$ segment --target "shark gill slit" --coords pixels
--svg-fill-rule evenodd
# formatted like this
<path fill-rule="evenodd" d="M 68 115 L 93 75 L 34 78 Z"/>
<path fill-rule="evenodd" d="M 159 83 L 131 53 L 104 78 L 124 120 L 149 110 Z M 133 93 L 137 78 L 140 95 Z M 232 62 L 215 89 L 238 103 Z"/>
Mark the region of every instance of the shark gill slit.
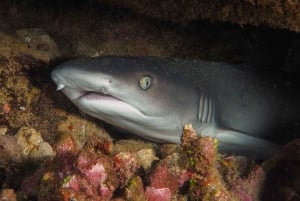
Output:
<path fill-rule="evenodd" d="M 208 110 L 208 116 L 206 124 L 207 123 L 212 122 L 212 106 L 213 108 L 212 100 L 213 99 L 209 98 L 208 105 L 209 105 Z"/>
<path fill-rule="evenodd" d="M 202 117 L 202 122 L 206 123 L 207 119 L 208 111 L 208 101 L 206 96 L 204 99 L 204 104 L 202 105 L 204 105 Z"/>
<path fill-rule="evenodd" d="M 201 96 L 199 99 L 198 114 L 197 118 L 200 122 L 205 123 L 214 123 L 215 115 L 215 101 L 211 98 L 209 98 Z"/>

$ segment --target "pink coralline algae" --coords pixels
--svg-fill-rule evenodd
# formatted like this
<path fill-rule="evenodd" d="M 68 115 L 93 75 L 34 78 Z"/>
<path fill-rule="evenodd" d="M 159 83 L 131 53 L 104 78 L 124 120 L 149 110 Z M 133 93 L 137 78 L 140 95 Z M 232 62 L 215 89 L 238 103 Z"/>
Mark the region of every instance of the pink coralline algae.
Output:
<path fill-rule="evenodd" d="M 84 200 L 103 201 L 110 200 L 112 197 L 114 192 L 119 185 L 119 181 L 113 168 L 113 162 L 109 156 L 101 153 L 96 153 L 91 151 L 81 150 L 80 152 L 75 142 L 71 136 L 66 135 L 62 137 L 57 146 L 56 150 L 57 154 L 50 166 L 44 169 L 39 187 L 38 200 L 52 201 L 53 200 Z M 48 192 L 54 192 L 51 194 Z"/>
<path fill-rule="evenodd" d="M 174 194 L 175 193 L 177 192 L 179 187 L 179 183 L 176 178 L 176 176 L 172 174 L 168 168 L 169 167 L 163 166 L 158 166 L 152 171 L 149 177 L 150 188 L 151 187 L 152 187 L 151 191 L 153 192 L 154 190 L 152 189 L 156 189 L 158 192 L 158 189 L 166 189 L 161 191 L 166 192 L 166 190 L 167 188 L 169 192 Z"/>
<path fill-rule="evenodd" d="M 79 155 L 77 159 L 77 164 L 76 169 L 80 171 L 74 171 L 73 174 L 66 177 L 61 189 L 62 194 L 65 196 L 64 200 L 75 198 L 78 196 L 82 198 L 83 197 L 97 201 L 109 200 L 112 197 L 113 193 L 118 185 L 118 181 L 113 171 L 112 166 L 112 162 L 108 156 L 104 155 L 91 153 L 82 151 Z M 72 196 L 70 198 L 70 191 L 72 192 Z M 64 193 L 67 191 L 68 193 Z"/>
<path fill-rule="evenodd" d="M 101 185 L 107 179 L 107 175 L 105 171 L 105 169 L 101 161 L 96 160 L 92 158 L 88 158 L 90 157 L 88 153 L 84 152 L 82 152 L 79 156 L 77 160 L 77 168 L 84 174 L 87 179 L 89 179 L 92 185 Z M 97 162 L 94 164 L 92 163 Z"/>
<path fill-rule="evenodd" d="M 171 199 L 171 192 L 169 188 L 161 188 L 147 187 L 146 190 L 145 194 L 147 199 L 147 201 L 170 201 Z"/>
<path fill-rule="evenodd" d="M 145 194 L 148 200 L 159 200 L 163 201 L 173 199 L 177 199 L 179 191 L 183 188 L 184 184 L 186 184 L 191 176 L 191 172 L 187 171 L 187 162 L 183 162 L 187 159 L 182 155 L 177 153 L 173 153 L 159 161 L 148 176 L 146 182 L 150 184 L 146 188 Z"/>
<path fill-rule="evenodd" d="M 56 146 L 56 155 L 54 159 L 48 162 L 34 175 L 23 181 L 22 190 L 24 195 L 28 197 L 32 196 L 37 198 L 37 200 L 52 201 L 60 200 L 65 201 L 75 200 L 96 201 L 105 201 L 109 200 L 120 201 L 126 200 L 143 201 L 168 201 L 175 200 L 208 201 L 258 201 L 265 200 L 260 197 L 266 187 L 266 180 L 269 187 L 275 184 L 283 200 L 291 200 L 286 197 L 298 198 L 297 183 L 292 183 L 289 179 L 293 177 L 299 177 L 298 154 L 299 140 L 287 146 L 272 159 L 266 162 L 262 166 L 250 159 L 240 156 L 224 156 L 219 154 L 217 150 L 218 143 L 214 138 L 198 135 L 190 125 L 184 127 L 181 145 L 177 145 L 175 149 L 170 146 L 163 148 L 162 158 L 152 165 L 153 160 L 157 160 L 153 148 L 137 148 L 135 143 L 129 143 L 123 142 L 124 146 L 117 149 L 112 149 L 115 145 L 109 142 L 109 149 L 102 149 L 102 144 L 107 141 L 93 142 L 87 142 L 80 150 L 71 135 L 64 135 Z M 290 171 L 284 173 L 290 177 L 284 178 L 281 174 L 280 180 L 269 170 L 283 172 L 287 167 Z M 141 162 L 139 153 L 143 151 L 143 162 Z M 268 200 L 277 200 L 267 195 Z M 280 184 L 286 183 L 283 189 Z"/>
<path fill-rule="evenodd" d="M 239 178 L 233 183 L 231 191 L 234 194 L 242 201 L 256 201 L 260 200 L 259 196 L 260 194 L 260 190 L 261 190 L 263 186 L 263 182 L 265 178 L 265 173 L 261 166 L 255 166 L 251 171 L 249 175 L 245 178 Z"/>
<path fill-rule="evenodd" d="M 113 157 L 114 166 L 114 170 L 115 170 L 120 181 L 121 188 L 122 187 L 124 187 L 128 182 L 135 174 L 140 166 L 137 161 L 136 155 L 132 153 L 128 152 L 120 152 Z"/>
<path fill-rule="evenodd" d="M 74 168 L 74 162 L 75 162 L 78 155 L 79 150 L 74 139 L 69 135 L 63 135 L 58 143 L 57 142 L 56 149 L 57 154 L 54 159 L 54 163 L 52 163 L 57 165 L 52 168 L 59 170 L 60 178 L 63 178 L 71 174 Z"/>
<path fill-rule="evenodd" d="M 217 153 L 217 144 L 214 138 L 206 137 L 195 137 L 195 130 L 190 126 L 185 126 L 182 141 L 182 147 L 189 158 L 190 167 L 195 173 L 191 175 L 190 182 L 190 186 L 188 192 L 190 200 L 215 201 L 258 201 L 260 200 L 259 196 L 261 192 L 265 178 L 265 172 L 261 166 L 254 165 L 243 157 L 229 157 L 225 158 Z M 246 168 L 248 162 L 249 168 L 247 175 L 246 173 Z M 244 174 L 243 178 L 240 177 Z"/>
<path fill-rule="evenodd" d="M 63 135 L 58 143 L 57 142 L 56 148 L 57 154 L 61 155 L 68 154 L 72 155 L 76 155 L 78 152 L 79 151 L 75 141 L 70 135 Z"/>

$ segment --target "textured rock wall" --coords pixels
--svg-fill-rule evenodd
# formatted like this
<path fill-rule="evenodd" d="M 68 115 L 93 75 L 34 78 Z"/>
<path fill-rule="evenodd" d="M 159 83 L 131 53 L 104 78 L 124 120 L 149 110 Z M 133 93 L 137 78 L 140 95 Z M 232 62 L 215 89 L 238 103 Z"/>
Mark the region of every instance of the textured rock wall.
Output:
<path fill-rule="evenodd" d="M 266 26 L 277 29 L 286 29 L 298 32 L 300 31 L 300 2 L 291 0 L 231 0 L 233 1 L 219 0 L 202 1 L 192 0 L 168 0 L 141 0 L 143 1 L 135 0 L 99 0 L 100 2 L 104 2 L 115 6 L 129 8 L 139 13 L 147 15 L 156 18 L 165 19 L 163 20 L 180 21 L 201 20 L 203 19 L 213 21 L 223 21 L 242 25 L 249 24 L 257 26 L 260 25 Z"/>

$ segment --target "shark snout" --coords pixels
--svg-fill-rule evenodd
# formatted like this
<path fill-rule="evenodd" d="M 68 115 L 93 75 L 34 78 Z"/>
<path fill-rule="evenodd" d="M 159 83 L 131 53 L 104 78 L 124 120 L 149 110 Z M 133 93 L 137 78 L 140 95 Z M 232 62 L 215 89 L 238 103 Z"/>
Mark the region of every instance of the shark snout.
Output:
<path fill-rule="evenodd" d="M 51 73 L 51 77 L 53 81 L 54 81 L 57 86 L 56 90 L 57 88 L 57 92 L 58 91 L 62 90 L 65 86 L 65 84 L 61 83 L 59 79 L 59 77 L 56 71 L 57 70 L 53 70 Z"/>

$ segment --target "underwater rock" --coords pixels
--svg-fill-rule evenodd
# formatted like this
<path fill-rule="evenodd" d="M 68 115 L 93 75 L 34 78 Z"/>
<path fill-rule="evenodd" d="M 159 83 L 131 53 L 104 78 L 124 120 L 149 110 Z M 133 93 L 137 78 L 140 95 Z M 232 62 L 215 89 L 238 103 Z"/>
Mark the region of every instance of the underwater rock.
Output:
<path fill-rule="evenodd" d="M 216 143 L 214 139 L 210 137 L 198 137 L 197 134 L 191 125 L 185 125 L 182 140 L 182 145 L 183 149 L 187 154 L 189 158 L 189 163 L 193 172 L 190 179 L 190 186 L 188 192 L 189 198 L 192 200 L 200 200 L 223 201 L 231 201 L 235 200 L 230 194 L 225 187 L 221 176 L 216 168 L 217 166 L 217 154 Z"/>
<path fill-rule="evenodd" d="M 118 186 L 118 180 L 114 171 L 112 167 L 112 162 L 108 156 L 104 155 L 96 154 L 89 152 L 81 151 L 75 160 L 77 161 L 68 161 L 71 163 L 63 165 L 68 165 L 69 169 L 59 165 L 50 169 L 44 173 L 38 196 L 42 200 L 54 200 L 60 197 L 59 201 L 60 200 L 108 200 L 112 197 L 113 193 Z M 47 192 L 50 188 L 56 191 L 52 198 Z M 55 189 L 52 188 L 56 185 Z"/>
<path fill-rule="evenodd" d="M 129 1 L 125 0 L 97 0 L 106 3 L 116 7 L 128 8 L 138 13 L 154 18 L 156 18 L 168 21 L 183 22 L 201 20 L 218 21 L 222 21 L 244 25 L 249 24 L 257 26 L 258 24 L 275 28 L 288 29 L 299 33 L 300 27 L 299 7 L 300 5 L 298 1 L 290 1 L 286 0 L 280 1 L 256 0 L 232 1 L 216 1 L 218 0 L 205 1 L 167 0 L 163 1 L 147 0 L 140 1 L 136 0 Z"/>
<path fill-rule="evenodd" d="M 45 64 L 50 62 L 49 53 L 50 52 L 44 52 L 38 49 L 34 48 L 29 48 L 27 43 L 25 39 L 23 41 L 12 35 L 9 35 L 0 31 L 0 55 L 4 57 L 9 59 L 9 61 L 17 59 L 26 61 L 31 60 L 35 63 L 42 62 Z M 42 49 L 44 48 L 39 47 Z"/>
<path fill-rule="evenodd" d="M 90 139 L 88 140 L 84 146 L 84 149 L 92 151 L 96 153 L 99 152 L 99 153 L 110 154 L 112 153 L 114 144 L 113 143 L 112 139 L 108 138 L 98 138 L 100 137 L 96 135 L 95 137 L 90 136 Z"/>
<path fill-rule="evenodd" d="M 81 57 L 95 57 L 100 56 L 99 51 L 95 48 L 90 45 L 87 44 L 82 41 L 78 41 L 76 45 L 75 44 L 76 50 L 76 56 Z"/>
<path fill-rule="evenodd" d="M 56 155 L 54 159 L 48 161 L 46 166 L 31 177 L 24 180 L 22 187 L 24 194 L 28 196 L 36 196 L 38 200 L 43 200 L 47 201 L 54 200 L 108 200 L 121 201 L 125 200 L 150 201 L 190 200 L 235 201 L 260 201 L 262 192 L 265 187 L 266 175 L 271 174 L 272 178 L 277 177 L 269 168 L 276 163 L 268 162 L 268 167 L 263 167 L 245 157 L 237 156 L 227 156 L 219 155 L 217 151 L 217 142 L 214 138 L 197 135 L 191 126 L 187 124 L 184 128 L 181 145 L 172 151 L 165 151 L 164 157 L 152 165 L 152 158 L 156 158 L 154 147 L 150 143 L 143 148 L 146 143 L 142 141 L 130 140 L 123 140 L 111 145 L 112 153 L 98 148 L 99 144 L 91 141 L 98 141 L 102 144 L 101 138 L 96 140 L 89 138 L 85 145 L 78 145 L 72 135 L 65 133 L 55 147 Z M 282 198 L 297 196 L 297 187 L 290 185 L 278 189 Z M 277 158 L 283 157 L 285 153 L 290 153 L 296 151 L 295 147 L 296 141 L 282 150 Z M 146 165 L 144 170 L 139 159 L 139 151 L 149 157 L 151 162 Z M 292 160 L 297 161 L 297 156 Z"/>
<path fill-rule="evenodd" d="M 122 140 L 116 141 L 114 145 L 114 149 L 112 154 L 115 154 L 121 152 L 136 152 L 140 150 L 147 149 L 151 149 L 155 152 L 158 146 L 154 143 L 148 141 L 129 139 L 125 139 L 127 140 Z"/>
<path fill-rule="evenodd" d="M 134 152 L 125 151 L 117 153 L 112 157 L 114 164 L 114 168 L 117 174 L 120 181 L 120 186 L 122 187 L 126 186 L 133 176 L 135 176 L 140 168 L 144 168 L 142 169 L 147 172 L 152 166 L 153 161 L 158 160 L 158 159 L 155 155 L 154 151 L 151 149 L 141 149 L 141 150 Z"/>
<path fill-rule="evenodd" d="M 170 201 L 171 199 L 171 193 L 170 189 L 166 188 L 161 188 L 157 189 L 153 187 L 147 187 L 146 190 L 145 195 L 146 193 L 146 200 L 149 201 Z"/>
<path fill-rule="evenodd" d="M 120 181 L 120 185 L 124 187 L 128 182 L 136 173 L 138 169 L 140 166 L 137 161 L 136 155 L 134 153 L 128 152 L 121 152 L 113 156 L 114 171 L 115 170 Z"/>
<path fill-rule="evenodd" d="M 137 156 L 137 160 L 139 165 L 141 165 L 144 170 L 147 171 L 152 167 L 153 162 L 159 160 L 158 156 L 157 158 L 153 149 L 143 149 L 141 150 L 140 150 L 136 152 Z"/>
<path fill-rule="evenodd" d="M 252 172 L 249 171 L 257 169 L 255 168 L 257 168 L 256 162 L 253 160 L 243 156 L 227 156 L 223 157 L 220 157 L 220 159 L 218 162 L 218 169 L 223 178 L 224 181 L 229 189 L 233 187 L 235 181 L 242 177 L 242 178 L 246 176 Z"/>
<path fill-rule="evenodd" d="M 59 140 L 56 145 L 55 148 L 56 151 L 58 156 L 60 156 L 64 157 L 64 155 L 75 156 L 78 154 L 80 148 L 74 139 L 74 136 L 70 134 L 65 134 L 61 135 Z"/>
<path fill-rule="evenodd" d="M 0 200 L 3 201 L 17 201 L 17 196 L 14 190 L 12 189 L 4 188 L 6 189 L 2 189 L 0 192 Z"/>
<path fill-rule="evenodd" d="M 152 143 L 148 143 L 137 140 L 119 140 L 114 146 L 113 156 L 114 168 L 116 171 L 122 187 L 126 186 L 128 182 L 137 172 L 141 168 L 147 172 L 152 166 L 153 161 L 158 160 Z"/>
<path fill-rule="evenodd" d="M 130 139 L 128 140 L 121 140 L 117 141 L 114 145 L 114 149 L 113 150 L 112 155 L 115 155 L 123 152 L 127 153 L 127 152 L 132 154 L 132 155 L 135 159 L 139 167 L 143 167 L 144 171 L 148 171 L 151 167 L 154 161 L 159 160 L 157 156 L 156 150 L 158 149 L 156 145 L 154 143 L 142 141 L 143 140 L 134 140 Z"/>
<path fill-rule="evenodd" d="M 56 151 L 57 153 L 55 157 L 48 167 L 44 169 L 39 184 L 39 188 L 37 196 L 39 200 L 97 200 L 111 200 L 113 193 L 119 185 L 119 181 L 114 170 L 112 159 L 108 156 L 99 152 L 95 153 L 94 151 L 82 149 L 81 151 L 73 138 L 73 136 L 65 134 L 60 139 L 56 147 Z M 48 193 L 50 189 L 56 193 L 50 194 Z"/>
<path fill-rule="evenodd" d="M 188 163 L 188 159 L 184 153 L 178 149 L 179 150 L 168 155 L 162 159 L 158 161 L 149 173 L 146 178 L 146 182 L 148 185 L 145 192 L 146 196 L 149 200 L 187 200 L 186 192 L 187 188 L 192 172 L 188 169 L 189 165 Z"/>
<path fill-rule="evenodd" d="M 39 55 L 37 56 L 42 60 L 47 62 L 48 63 L 52 60 L 56 59 L 61 56 L 60 52 L 55 42 L 49 35 L 45 30 L 38 28 L 31 28 L 29 29 L 21 29 L 16 31 L 16 35 L 17 35 L 19 40 L 20 40 L 26 44 L 28 49 L 34 50 L 34 52 Z"/>
<path fill-rule="evenodd" d="M 177 152 L 177 154 L 180 150 L 180 145 L 176 144 L 162 144 L 160 147 L 160 152 L 162 156 L 162 158 L 166 157 L 167 156 Z"/>
<path fill-rule="evenodd" d="M 7 126 L 0 126 L 0 136 L 3 135 L 5 135 L 7 131 Z"/>
<path fill-rule="evenodd" d="M 113 149 L 112 156 L 114 164 L 114 168 L 117 173 L 118 177 L 120 180 L 120 186 L 122 187 L 126 186 L 133 176 L 135 176 L 140 168 L 146 172 L 151 168 L 154 161 L 158 160 L 158 157 L 156 156 L 155 147 L 153 143 L 144 142 L 140 140 L 121 140 L 116 142 Z"/>
<path fill-rule="evenodd" d="M 173 195 L 177 190 L 178 192 L 178 183 L 175 177 L 175 176 L 170 173 L 169 172 L 167 167 L 159 167 L 161 168 L 156 168 L 151 174 L 149 178 L 150 182 L 150 185 L 146 187 L 146 191 L 145 193 L 148 200 L 153 200 L 157 199 L 162 200 L 170 200 L 173 190 Z"/>
<path fill-rule="evenodd" d="M 125 200 L 140 201 L 144 201 L 146 200 L 145 193 L 144 191 L 142 178 L 138 176 L 133 176 L 135 177 L 132 177 L 128 183 L 128 184 L 125 189 L 125 196 L 124 194 Z"/>
<path fill-rule="evenodd" d="M 78 148 L 83 148 L 85 145 L 87 149 L 93 148 L 91 149 L 102 149 L 102 151 L 104 151 L 108 153 L 112 152 L 113 149 L 112 144 L 112 139 L 108 133 L 98 124 L 88 119 L 86 119 L 74 114 L 65 114 L 65 112 L 61 111 L 63 114 L 60 115 L 65 116 L 66 116 L 66 119 L 61 121 L 60 122 L 58 126 L 58 132 L 62 135 L 67 134 L 72 136 L 74 141 L 76 142 L 76 146 L 78 146 Z M 100 143 L 101 141 L 102 145 Z"/>
<path fill-rule="evenodd" d="M 58 117 L 54 118 L 54 109 L 48 93 L 49 85 L 45 84 L 45 76 L 49 76 L 44 74 L 47 67 L 46 61 L 40 60 L 39 56 L 33 49 L 28 49 L 26 45 L 15 37 L 0 32 L 0 83 L 1 87 L 0 94 L 0 124 L 7 126 L 7 134 L 11 135 L 15 134 L 16 130 L 25 125 L 30 125 L 43 133 L 43 137 L 49 141 L 54 138 L 54 130 L 58 120 Z"/>
<path fill-rule="evenodd" d="M 262 199 L 263 200 L 277 201 L 278 200 L 285 200 L 289 201 L 300 200 L 300 155 L 300 139 L 295 139 L 281 148 L 278 153 L 268 160 L 264 161 L 262 165 L 266 172 L 266 179 L 263 192 Z"/>
<path fill-rule="evenodd" d="M 27 159 L 34 160 L 38 160 L 51 158 L 55 156 L 55 152 L 54 151 L 49 143 L 44 141 L 41 135 L 38 131 L 33 128 L 27 127 L 23 127 L 21 128 L 20 128 L 15 137 L 17 138 L 17 143 L 21 150 L 21 154 L 23 158 L 24 159 L 29 160 Z"/>
<path fill-rule="evenodd" d="M 256 167 L 252 169 L 250 173 L 246 177 L 242 178 L 241 177 L 237 179 L 233 182 L 232 187 L 230 190 L 237 200 L 241 200 L 245 201 L 249 200 L 254 201 L 260 201 L 260 196 L 263 189 L 263 185 L 265 181 L 265 172 L 261 166 L 256 166 Z"/>
<path fill-rule="evenodd" d="M 1 137 L 0 135 L 0 166 L 3 166 L 1 165 L 6 164 L 13 161 L 14 162 L 20 163 L 22 160 L 21 154 L 21 150 L 17 143 L 17 139 L 13 136 L 6 135 L 2 135 Z"/>
<path fill-rule="evenodd" d="M 94 200 L 109 200 L 112 196 L 114 192 L 118 185 L 118 181 L 112 167 L 112 163 L 108 156 L 102 155 L 85 152 L 84 151 L 79 154 L 77 161 L 76 169 L 80 171 L 75 171 L 70 175 L 64 178 L 64 181 L 61 187 L 60 191 L 66 200 L 73 199 L 78 200 L 78 196 L 82 198 L 83 197 Z M 72 192 L 72 195 L 69 194 Z"/>
<path fill-rule="evenodd" d="M 228 160 L 222 162 L 223 158 L 217 153 L 217 141 L 210 137 L 202 137 L 197 135 L 191 125 L 185 125 L 182 140 L 182 146 L 183 150 L 187 155 L 189 159 L 189 168 L 192 172 L 190 179 L 190 183 L 188 191 L 189 198 L 192 200 L 229 201 L 239 200 L 248 201 L 246 200 L 258 201 L 264 179 L 265 173 L 261 166 L 256 166 L 249 171 L 250 173 L 244 178 L 240 177 L 240 171 L 245 169 L 237 167 L 241 164 L 239 163 L 234 163 L 240 160 L 232 160 L 232 165 L 226 165 L 230 167 L 231 171 L 220 170 L 220 163 L 224 163 L 228 164 Z M 224 181 L 230 182 L 228 183 L 224 182 L 223 178 L 228 178 Z M 226 173 L 223 175 L 220 173 Z M 230 175 L 226 175 L 227 172 Z"/>

